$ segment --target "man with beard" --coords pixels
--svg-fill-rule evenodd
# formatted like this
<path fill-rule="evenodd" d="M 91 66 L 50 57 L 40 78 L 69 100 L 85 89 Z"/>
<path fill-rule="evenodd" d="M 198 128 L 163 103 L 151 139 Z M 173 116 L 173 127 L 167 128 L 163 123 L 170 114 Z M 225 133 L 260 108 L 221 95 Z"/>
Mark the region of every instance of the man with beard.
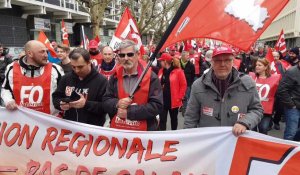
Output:
<path fill-rule="evenodd" d="M 163 99 L 161 86 L 157 75 L 149 69 L 145 75 L 139 87 L 135 93 L 133 98 L 130 98 L 129 95 L 133 89 L 139 77 L 142 73 L 146 65 L 144 62 L 139 61 L 140 55 L 138 46 L 131 40 L 125 40 L 120 43 L 119 50 L 119 64 L 122 65 L 118 67 L 115 74 L 110 79 L 104 97 L 104 109 L 106 109 L 110 116 L 114 116 L 111 120 L 111 128 L 134 130 L 157 130 L 158 124 L 156 117 L 163 109 Z"/>
<path fill-rule="evenodd" d="M 288 62 L 293 66 L 297 65 L 299 61 L 298 56 L 299 58 L 299 48 L 295 47 L 296 48 L 292 48 L 289 52 L 288 54 L 289 56 L 287 59 Z"/>
<path fill-rule="evenodd" d="M 113 74 L 114 74 L 116 67 L 116 62 L 114 58 L 114 54 L 113 50 L 110 46 L 106 46 L 102 49 L 103 59 L 101 63 L 98 67 L 99 67 L 99 73 L 106 77 L 108 79 Z"/>
<path fill-rule="evenodd" d="M 49 114 L 56 115 L 58 114 L 58 110 L 56 110 L 52 104 L 51 100 L 51 95 L 56 89 L 59 81 L 61 77 L 64 73 L 61 67 L 53 63 L 53 64 L 48 62 L 47 48 L 41 41 L 31 40 L 26 43 L 24 48 L 26 56 L 21 58 L 18 62 L 14 62 L 8 65 L 5 75 L 6 75 L 3 85 L 2 89 L 1 96 L 4 102 L 5 107 L 9 110 L 13 110 L 17 109 L 18 105 L 26 107 L 31 109 Z"/>
<path fill-rule="evenodd" d="M 98 68 L 98 65 L 101 64 L 102 59 L 102 55 L 101 54 L 98 46 L 98 42 L 95 40 L 91 40 L 89 43 L 89 51 L 91 59 L 92 64 L 97 68 Z"/>

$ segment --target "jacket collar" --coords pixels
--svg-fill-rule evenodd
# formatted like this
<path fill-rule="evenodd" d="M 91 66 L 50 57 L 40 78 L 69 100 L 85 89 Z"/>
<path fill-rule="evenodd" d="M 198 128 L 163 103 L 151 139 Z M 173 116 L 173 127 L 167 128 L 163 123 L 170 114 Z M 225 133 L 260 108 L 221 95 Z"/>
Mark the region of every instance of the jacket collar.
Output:
<path fill-rule="evenodd" d="M 21 58 L 20 58 L 19 62 L 20 66 L 27 70 L 38 70 L 42 68 L 43 66 L 38 67 L 33 65 L 29 65 L 27 62 L 27 57 L 25 56 Z"/>
<path fill-rule="evenodd" d="M 233 88 L 237 86 L 241 83 L 246 90 L 248 90 L 253 87 L 253 85 L 251 81 L 241 81 L 241 79 L 245 74 L 239 72 L 234 68 L 232 68 L 232 72 L 233 80 L 229 87 L 228 86 L 227 90 Z M 217 92 L 219 92 L 212 81 L 212 77 L 213 71 L 211 68 L 207 73 L 203 75 L 203 84 L 211 88 Z"/>

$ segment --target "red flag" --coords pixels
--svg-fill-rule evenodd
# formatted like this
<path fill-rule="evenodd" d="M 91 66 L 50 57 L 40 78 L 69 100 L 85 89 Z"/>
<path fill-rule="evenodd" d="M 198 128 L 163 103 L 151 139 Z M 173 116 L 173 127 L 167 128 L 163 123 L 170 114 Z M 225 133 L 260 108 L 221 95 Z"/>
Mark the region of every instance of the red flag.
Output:
<path fill-rule="evenodd" d="M 45 45 L 49 51 L 52 57 L 57 58 L 56 52 L 55 51 L 47 37 L 43 31 L 40 31 L 39 35 L 37 40 L 45 44 Z"/>
<path fill-rule="evenodd" d="M 130 10 L 127 8 L 126 8 L 123 14 L 118 26 L 112 39 L 110 43 L 110 45 L 113 49 L 114 50 L 118 49 L 119 44 L 125 39 L 130 39 L 135 41 L 140 49 L 142 49 L 142 43 L 139 31 L 137 27 L 136 22 L 132 16 Z"/>
<path fill-rule="evenodd" d="M 93 39 L 99 43 L 97 44 L 100 44 L 101 40 L 99 36 L 98 35 Z"/>
<path fill-rule="evenodd" d="M 273 74 L 280 74 L 280 73 L 277 69 L 275 65 L 275 60 L 273 56 L 271 48 L 268 48 L 268 51 L 265 57 L 266 57 L 266 59 L 270 62 L 271 72 Z"/>
<path fill-rule="evenodd" d="M 243 50 L 248 50 L 251 46 L 266 29 L 290 0 L 282 0 L 278 1 L 268 0 L 230 0 L 232 1 L 224 0 L 203 0 L 200 4 L 198 0 L 184 0 L 181 7 L 185 7 L 187 5 L 186 9 L 180 7 L 180 10 L 184 10 L 181 16 L 176 15 L 176 17 L 181 17 L 166 40 L 161 50 L 176 42 L 192 38 L 209 38 L 226 42 Z"/>
<path fill-rule="evenodd" d="M 191 41 L 190 40 L 186 40 L 182 43 L 184 43 L 184 50 L 183 48 L 184 51 L 188 51 L 193 48 L 191 44 Z"/>
<path fill-rule="evenodd" d="M 276 50 L 281 52 L 283 55 L 284 56 L 286 56 L 287 49 L 286 48 L 286 43 L 285 41 L 283 29 L 282 29 L 276 44 L 275 43 L 275 48 Z"/>
<path fill-rule="evenodd" d="M 62 36 L 63 44 L 67 45 L 68 47 L 69 45 L 68 35 L 65 25 L 63 18 L 61 24 L 62 30 L 61 28 Z"/>

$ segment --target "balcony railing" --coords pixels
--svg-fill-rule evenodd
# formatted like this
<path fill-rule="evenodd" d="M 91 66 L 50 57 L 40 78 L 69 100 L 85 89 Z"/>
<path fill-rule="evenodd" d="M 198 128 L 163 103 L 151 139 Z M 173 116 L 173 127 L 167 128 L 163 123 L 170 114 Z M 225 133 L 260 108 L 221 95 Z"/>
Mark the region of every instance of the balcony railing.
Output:
<path fill-rule="evenodd" d="M 76 1 L 60 0 L 34 0 L 36 1 L 43 2 L 49 4 L 58 6 L 64 8 L 71 9 L 75 11 L 79 11 L 81 12 L 88 13 L 88 10 L 81 5 L 77 2 Z"/>
<path fill-rule="evenodd" d="M 74 9 L 74 4 L 68 3 L 66 1 L 66 8 L 73 9 Z"/>
<path fill-rule="evenodd" d="M 79 9 L 79 11 L 87 13 L 87 9 L 85 7 L 81 6 L 80 5 L 78 11 Z"/>
<path fill-rule="evenodd" d="M 60 1 L 58 0 L 45 0 L 45 4 L 46 3 L 54 5 L 60 6 Z"/>

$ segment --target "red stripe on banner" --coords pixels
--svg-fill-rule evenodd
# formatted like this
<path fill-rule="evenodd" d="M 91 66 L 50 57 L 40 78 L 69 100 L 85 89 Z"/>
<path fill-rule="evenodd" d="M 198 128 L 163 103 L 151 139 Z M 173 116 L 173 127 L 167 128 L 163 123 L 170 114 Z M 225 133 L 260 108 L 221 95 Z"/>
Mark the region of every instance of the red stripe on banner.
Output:
<path fill-rule="evenodd" d="M 17 172 L 18 168 L 17 167 L 9 166 L 0 166 L 0 172 Z"/>

